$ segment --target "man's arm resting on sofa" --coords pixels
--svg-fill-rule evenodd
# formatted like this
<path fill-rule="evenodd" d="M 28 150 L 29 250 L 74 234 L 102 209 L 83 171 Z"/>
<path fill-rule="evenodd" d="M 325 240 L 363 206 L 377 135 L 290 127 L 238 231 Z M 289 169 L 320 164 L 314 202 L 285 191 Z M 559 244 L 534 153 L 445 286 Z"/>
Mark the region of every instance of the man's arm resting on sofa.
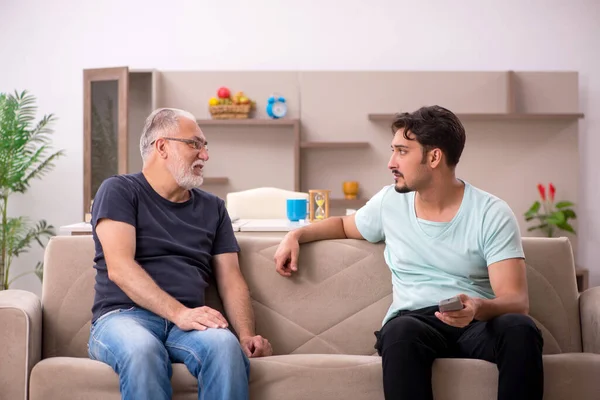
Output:
<path fill-rule="evenodd" d="M 324 220 L 289 232 L 282 240 L 274 256 L 277 272 L 284 276 L 291 276 L 292 271 L 297 271 L 297 266 L 299 250 L 299 244 L 321 240 L 340 239 L 364 239 L 357 227 L 355 219 L 355 213 L 349 216 L 337 217 L 331 217 Z"/>
<path fill-rule="evenodd" d="M 581 294 L 579 299 L 582 333 L 583 351 L 586 352 L 600 354 L 600 287 L 594 287 L 585 291 Z"/>
<path fill-rule="evenodd" d="M 238 257 L 237 253 L 225 253 L 215 255 L 213 259 L 213 268 L 220 296 L 226 313 L 239 337 L 243 349 L 248 357 L 253 357 L 268 356 L 272 354 L 272 349 L 270 343 L 265 339 L 255 333 L 254 316 L 248 287 L 240 270 Z"/>
<path fill-rule="evenodd" d="M 102 219 L 97 224 L 96 233 L 101 243 L 106 261 L 109 279 L 121 288 L 134 303 L 174 323 L 183 330 L 203 330 L 209 327 L 225 327 L 227 323 L 225 319 L 218 311 L 205 307 L 190 309 L 186 307 L 159 287 L 140 265 L 134 260 L 136 244 L 135 227 L 126 223 L 106 219 Z"/>
<path fill-rule="evenodd" d="M 41 355 L 42 313 L 40 299 L 31 292 L 19 290 L 0 291 L 0 350 L 2 357 L 0 364 L 0 381 L 5 383 L 2 387 L 1 398 L 14 399 L 26 399 L 28 391 L 28 381 L 30 372 L 34 365 L 40 361 Z"/>
<path fill-rule="evenodd" d="M 364 239 L 357 228 L 355 220 L 355 214 L 339 217 L 331 217 L 317 223 L 311 224 L 289 232 L 288 236 L 292 237 L 300 243 L 306 243 L 319 240 L 340 239 L 350 238 L 353 239 Z"/>

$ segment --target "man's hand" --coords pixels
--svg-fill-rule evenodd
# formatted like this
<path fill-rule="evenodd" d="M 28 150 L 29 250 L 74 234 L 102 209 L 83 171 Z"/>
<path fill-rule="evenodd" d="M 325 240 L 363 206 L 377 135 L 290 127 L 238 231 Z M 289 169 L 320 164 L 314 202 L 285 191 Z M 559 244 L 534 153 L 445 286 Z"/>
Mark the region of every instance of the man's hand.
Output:
<path fill-rule="evenodd" d="M 228 323 L 221 313 L 209 307 L 204 306 L 191 309 L 189 308 L 185 308 L 177 314 L 173 322 L 183 331 L 196 330 L 204 331 L 208 328 L 228 328 Z"/>
<path fill-rule="evenodd" d="M 466 327 L 474 318 L 479 307 L 479 299 L 472 298 L 464 294 L 458 295 L 464 307 L 462 310 L 445 312 L 441 313 L 439 311 L 435 313 L 436 317 L 447 324 L 459 328 Z"/>
<path fill-rule="evenodd" d="M 287 234 L 280 243 L 274 255 L 274 259 L 276 266 L 276 271 L 283 276 L 289 277 L 293 272 L 297 271 L 299 248 L 299 242 L 293 235 Z"/>
<path fill-rule="evenodd" d="M 272 347 L 268 340 L 259 335 L 256 336 L 248 336 L 240 338 L 240 343 L 243 350 L 247 357 L 251 358 L 267 356 L 272 356 Z"/>

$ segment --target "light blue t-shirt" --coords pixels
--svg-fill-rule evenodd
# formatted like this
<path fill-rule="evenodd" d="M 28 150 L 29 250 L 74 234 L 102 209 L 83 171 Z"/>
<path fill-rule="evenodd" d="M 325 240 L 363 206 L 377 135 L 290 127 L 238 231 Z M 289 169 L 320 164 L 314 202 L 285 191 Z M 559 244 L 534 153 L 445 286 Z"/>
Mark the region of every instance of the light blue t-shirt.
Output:
<path fill-rule="evenodd" d="M 393 185 L 385 187 L 356 212 L 355 217 L 357 227 L 362 236 L 370 242 L 385 241 L 384 257 L 392 273 L 393 301 L 384 319 L 383 325 L 400 310 L 412 310 L 437 305 L 439 301 L 462 293 L 475 297 L 491 299 L 495 297 L 489 280 L 488 265 L 510 258 L 524 258 L 520 232 L 514 213 L 504 201 L 463 181 L 465 185 L 464 196 L 458 211 L 450 222 L 433 222 L 417 218 L 414 205 L 415 192 L 401 194 L 396 192 Z"/>

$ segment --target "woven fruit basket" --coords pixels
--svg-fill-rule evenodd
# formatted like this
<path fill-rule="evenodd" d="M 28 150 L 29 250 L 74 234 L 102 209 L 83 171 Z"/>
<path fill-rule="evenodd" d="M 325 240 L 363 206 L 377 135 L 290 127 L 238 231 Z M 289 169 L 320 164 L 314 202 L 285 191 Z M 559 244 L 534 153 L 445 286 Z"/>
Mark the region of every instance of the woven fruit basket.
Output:
<path fill-rule="evenodd" d="M 251 104 L 232 104 L 230 105 L 213 105 L 209 106 L 209 111 L 213 119 L 248 119 L 252 106 Z"/>

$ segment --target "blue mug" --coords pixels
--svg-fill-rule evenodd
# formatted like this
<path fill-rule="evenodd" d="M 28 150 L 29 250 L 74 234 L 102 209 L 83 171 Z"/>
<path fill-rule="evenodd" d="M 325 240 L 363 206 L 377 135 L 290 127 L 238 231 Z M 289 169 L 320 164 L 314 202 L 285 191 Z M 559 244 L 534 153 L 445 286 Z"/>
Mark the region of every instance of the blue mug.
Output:
<path fill-rule="evenodd" d="M 287 212 L 287 216 L 290 221 L 297 221 L 306 219 L 307 215 L 307 209 L 308 203 L 307 199 L 287 199 L 287 206 L 286 210 Z"/>

